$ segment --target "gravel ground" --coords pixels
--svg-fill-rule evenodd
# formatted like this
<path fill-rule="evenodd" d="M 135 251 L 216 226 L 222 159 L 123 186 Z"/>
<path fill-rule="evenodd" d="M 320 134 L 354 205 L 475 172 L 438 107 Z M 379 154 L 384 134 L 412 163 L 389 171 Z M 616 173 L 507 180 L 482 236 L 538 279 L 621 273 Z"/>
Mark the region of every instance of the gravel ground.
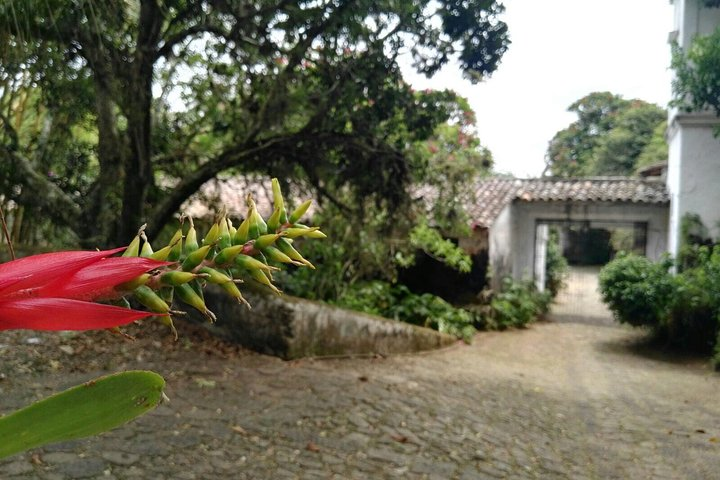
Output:
<path fill-rule="evenodd" d="M 283 361 L 244 350 L 211 337 L 193 325 L 179 323 L 180 339 L 177 343 L 163 327 L 146 322 L 127 331 L 138 338 L 132 342 L 103 331 L 70 336 L 29 332 L 0 333 L 0 411 L 6 412 L 65 387 L 111 372 L 137 368 L 156 370 L 166 378 L 169 402 L 134 422 L 96 438 L 53 445 L 0 461 L 0 479 L 136 478 L 173 479 L 237 478 L 242 479 L 380 479 L 590 478 L 705 479 L 720 478 L 720 380 L 704 359 L 671 355 L 647 346 L 642 333 L 614 325 L 594 294 L 595 271 L 574 270 L 569 289 L 559 300 L 550 320 L 520 331 L 479 333 L 472 345 L 459 344 L 444 350 L 425 354 L 379 358 Z"/>

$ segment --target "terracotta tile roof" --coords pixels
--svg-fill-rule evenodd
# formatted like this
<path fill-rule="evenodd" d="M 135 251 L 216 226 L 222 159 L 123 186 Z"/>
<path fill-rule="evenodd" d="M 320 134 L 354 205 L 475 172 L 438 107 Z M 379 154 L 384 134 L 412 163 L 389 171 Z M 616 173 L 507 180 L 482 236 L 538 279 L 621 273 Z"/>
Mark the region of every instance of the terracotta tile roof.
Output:
<path fill-rule="evenodd" d="M 664 182 L 622 177 L 596 177 L 591 178 L 559 179 L 555 178 L 541 179 L 517 179 L 495 178 L 479 181 L 476 193 L 476 201 L 470 213 L 474 226 L 490 227 L 504 207 L 513 201 L 528 202 L 542 202 L 565 201 L 591 202 L 600 201 L 665 204 L 670 201 Z"/>
<path fill-rule="evenodd" d="M 214 179 L 207 182 L 202 186 L 199 192 L 195 194 L 183 204 L 180 210 L 196 218 L 205 218 L 212 217 L 224 207 L 230 216 L 236 218 L 244 218 L 247 212 L 246 199 L 247 194 L 251 193 L 259 211 L 265 218 L 272 213 L 272 192 L 271 181 L 267 176 L 253 175 L 237 176 L 226 178 Z M 289 207 L 293 207 L 313 196 L 305 192 L 292 191 L 283 193 Z M 316 207 L 314 202 L 306 215 L 311 216 Z"/>

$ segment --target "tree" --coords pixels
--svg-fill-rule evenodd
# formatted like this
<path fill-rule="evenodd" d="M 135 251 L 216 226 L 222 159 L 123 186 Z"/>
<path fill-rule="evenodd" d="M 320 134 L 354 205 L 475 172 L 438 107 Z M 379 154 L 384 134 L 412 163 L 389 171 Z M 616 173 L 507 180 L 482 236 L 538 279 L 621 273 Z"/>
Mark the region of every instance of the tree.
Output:
<path fill-rule="evenodd" d="M 568 110 L 577 114 L 578 120 L 556 134 L 548 147 L 546 171 L 555 176 L 566 177 L 602 175 L 632 175 L 635 171 L 640 157 L 651 142 L 654 132 L 666 117 L 665 111 L 656 105 L 639 100 L 625 100 L 620 96 L 605 92 L 594 92 L 582 98 L 570 106 Z M 644 161 L 663 161 L 657 145 L 653 145 L 653 150 L 645 153 Z M 664 159 L 667 159 L 667 147 L 665 143 L 664 148 Z"/>
<path fill-rule="evenodd" d="M 673 53 L 672 68 L 676 71 L 672 86 L 674 95 L 673 104 L 686 111 L 694 111 L 711 109 L 720 117 L 720 28 L 710 35 L 696 37 L 685 52 L 677 44 L 673 44 Z"/>
<path fill-rule="evenodd" d="M 402 80 L 396 59 L 408 47 L 418 71 L 431 75 L 453 58 L 458 58 L 466 76 L 474 82 L 493 73 L 509 43 L 506 25 L 497 18 L 504 8 L 493 0 L 392 1 L 350 0 L 305 1 L 147 0 L 98 2 L 93 0 L 30 0 L 0 4 L 0 42 L 10 47 L 0 52 L 3 93 L 29 91 L 40 96 L 52 129 L 74 128 L 79 120 L 59 124 L 54 121 L 56 110 L 62 105 L 92 123 L 97 135 L 91 164 L 84 171 L 91 181 L 72 193 L 43 174 L 41 166 L 30 154 L 32 139 L 23 144 L 6 140 L 19 138 L 7 116 L 1 117 L 4 140 L 0 153 L 8 169 L 4 181 L 13 185 L 5 193 L 20 202 L 17 190 L 31 195 L 42 209 L 65 220 L 84 242 L 92 246 L 127 242 L 139 224 L 148 221 L 148 234 L 156 234 L 186 199 L 206 181 L 227 169 L 257 170 L 284 178 L 290 173 L 305 178 L 323 197 L 332 199 L 334 190 L 350 186 L 357 195 L 373 195 L 398 203 L 409 177 L 405 145 L 429 136 L 454 108 L 454 95 L 448 92 L 433 92 L 417 97 Z M 404 135 L 386 135 L 398 131 L 397 122 L 404 122 Z"/>
<path fill-rule="evenodd" d="M 283 283 L 284 289 L 292 294 L 308 298 L 335 301 L 358 281 L 379 280 L 395 283 L 400 269 L 414 264 L 417 252 L 422 251 L 450 267 L 465 273 L 472 267 L 472 261 L 466 253 L 447 239 L 468 234 L 469 218 L 465 208 L 473 200 L 477 179 L 488 174 L 492 165 L 492 155 L 486 147 L 482 146 L 475 130 L 475 116 L 466 99 L 457 97 L 458 108 L 449 121 L 438 125 L 428 138 L 414 142 L 409 149 L 412 198 L 401 209 L 393 210 L 386 205 L 378 206 L 372 198 L 347 198 L 347 192 L 339 192 L 339 201 L 343 204 L 354 202 L 357 208 L 351 222 L 343 219 L 344 212 L 334 204 L 325 205 L 314 221 L 327 227 L 327 234 L 335 240 L 331 244 L 319 242 L 309 248 L 308 257 L 317 263 L 319 271 L 309 272 L 301 269 L 286 277 Z M 414 94 L 420 98 L 433 92 L 425 91 Z"/>

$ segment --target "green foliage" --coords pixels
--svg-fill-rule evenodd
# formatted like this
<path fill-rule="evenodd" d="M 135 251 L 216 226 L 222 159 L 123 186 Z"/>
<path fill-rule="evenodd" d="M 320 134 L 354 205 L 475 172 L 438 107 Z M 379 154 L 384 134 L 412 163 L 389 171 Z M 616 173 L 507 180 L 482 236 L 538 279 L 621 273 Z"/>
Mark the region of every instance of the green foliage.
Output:
<path fill-rule="evenodd" d="M 422 250 L 432 257 L 453 268 L 463 273 L 469 273 L 472 267 L 472 260 L 469 255 L 451 241 L 443 238 L 438 230 L 431 228 L 426 223 L 422 223 L 412 229 L 410 233 L 410 244 L 414 247 Z"/>
<path fill-rule="evenodd" d="M 603 300 L 613 312 L 614 316 L 619 322 L 637 326 L 659 327 L 667 321 L 674 291 L 673 279 L 669 272 L 672 262 L 667 258 L 660 262 L 655 263 L 643 256 L 632 254 L 625 255 L 621 254 L 605 266 L 601 271 L 599 279 L 600 292 Z"/>
<path fill-rule="evenodd" d="M 636 172 L 646 167 L 668 161 L 668 145 L 665 138 L 667 127 L 667 121 L 663 121 L 655 127 L 649 140 L 638 157 L 635 166 Z"/>
<path fill-rule="evenodd" d="M 711 246 L 715 243 L 712 238 L 709 231 L 698 214 L 686 213 L 681 219 L 680 225 L 679 250 L 677 260 L 677 268 L 681 271 L 701 265 L 703 256 L 701 248 Z"/>
<path fill-rule="evenodd" d="M 550 143 L 547 154 L 548 171 L 554 176 L 567 177 L 609 175 L 632 175 L 637 168 L 640 156 L 645 153 L 644 161 L 661 161 L 667 157 L 667 145 L 664 146 L 664 155 L 658 155 L 658 150 L 662 153 L 663 149 L 654 144 L 653 150 L 645 150 L 652 141 L 664 141 L 655 135 L 656 128 L 666 119 L 666 111 L 655 105 L 639 100 L 626 100 L 619 96 L 606 92 L 594 92 L 580 99 L 569 107 L 568 111 L 577 114 L 578 120 L 556 134 Z"/>
<path fill-rule="evenodd" d="M 720 327 L 720 248 L 711 249 L 707 247 L 699 247 L 696 259 L 696 266 L 684 270 L 675 277 L 673 300 L 670 310 L 669 320 L 663 332 L 673 343 L 691 350 L 705 352 L 711 351 L 715 344 Z"/>
<path fill-rule="evenodd" d="M 0 418 L 0 459 L 5 457 L 50 443 L 88 437 L 117 427 L 155 408 L 161 401 L 165 384 L 163 378 L 153 372 L 141 371 L 127 371 L 93 380 L 52 396 Z"/>
<path fill-rule="evenodd" d="M 693 111 L 707 109 L 715 110 L 716 115 L 720 115 L 720 27 L 709 35 L 696 37 L 685 51 L 676 44 L 673 45 L 672 54 L 672 67 L 676 73 L 673 82 L 673 105 L 677 106 L 686 111 Z"/>
<path fill-rule="evenodd" d="M 464 207 L 475 202 L 475 186 L 478 179 L 489 172 L 493 164 L 492 155 L 488 149 L 482 146 L 474 129 L 475 115 L 464 98 L 458 97 L 458 110 L 452 123 L 446 123 L 438 126 L 432 136 L 426 140 L 414 144 L 411 149 L 414 160 L 413 184 L 422 185 L 432 196 L 432 206 L 428 209 L 429 223 L 437 227 L 445 234 L 456 237 L 467 233 L 468 217 Z"/>
<path fill-rule="evenodd" d="M 550 292 L 539 292 L 532 281 L 516 281 L 508 277 L 503 280 L 502 290 L 493 296 L 490 302 L 488 311 L 482 320 L 484 328 L 489 329 L 523 328 L 543 314 L 547 313 L 552 299 Z"/>
<path fill-rule="evenodd" d="M 82 119 L 90 119 L 92 133 L 72 155 L 47 156 L 60 166 L 67 156 L 79 157 L 78 164 L 57 189 L 47 177 L 46 164 L 33 158 L 32 142 L 20 132 L 33 121 L 0 118 L 2 134 L 18 139 L 17 147 L 0 142 L 0 181 L 4 194 L 13 194 L 20 205 L 41 202 L 43 215 L 60 218 L 91 247 L 128 242 L 136 225 L 149 222 L 148 236 L 153 239 L 187 199 L 207 181 L 226 171 L 256 172 L 305 181 L 327 200 L 351 194 L 349 205 L 360 198 L 396 208 L 407 200 L 413 160 L 408 147 L 431 136 L 457 109 L 456 95 L 448 91 L 414 92 L 403 79 L 396 58 L 408 50 L 418 71 L 430 76 L 455 58 L 471 82 L 492 75 L 509 44 L 507 27 L 499 17 L 504 8 L 496 1 L 363 0 L 348 2 L 123 1 L 29 0 L 20 2 L 0 2 L 0 39 L 8 48 L 0 49 L 0 91 L 12 93 L 13 102 L 3 102 L 1 112 L 14 112 L 24 95 L 35 96 L 45 112 L 74 112 L 75 118 L 53 117 L 53 130 L 67 136 Z M 88 234 L 101 226 L 94 239 Z"/>
<path fill-rule="evenodd" d="M 657 263 L 636 255 L 621 256 L 609 263 L 600 273 L 600 287 L 603 298 L 620 322 L 638 326 L 650 326 L 656 334 L 670 343 L 693 351 L 708 352 L 714 348 L 718 351 L 717 339 L 720 326 L 720 247 L 710 248 L 702 245 L 696 249 L 694 263 L 674 276 L 668 272 L 672 262 L 668 257 Z"/>
<path fill-rule="evenodd" d="M 556 297 L 560 290 L 562 289 L 569 270 L 568 262 L 563 255 L 559 240 L 559 232 L 555 229 L 550 229 L 549 238 L 547 245 L 546 260 L 546 279 L 545 286 L 553 298 Z"/>
<path fill-rule="evenodd" d="M 347 289 L 345 293 L 333 303 L 345 308 L 390 318 L 425 327 L 432 328 L 441 332 L 453 335 L 469 343 L 475 333 L 472 314 L 466 310 L 454 307 L 439 297 L 429 294 L 413 294 L 406 286 L 377 281 L 358 283 Z"/>

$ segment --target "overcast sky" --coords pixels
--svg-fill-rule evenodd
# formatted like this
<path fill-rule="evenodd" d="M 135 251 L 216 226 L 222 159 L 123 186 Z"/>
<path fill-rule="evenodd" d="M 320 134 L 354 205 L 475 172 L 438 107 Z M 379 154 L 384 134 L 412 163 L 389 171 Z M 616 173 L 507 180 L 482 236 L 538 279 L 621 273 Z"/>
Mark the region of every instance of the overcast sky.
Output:
<path fill-rule="evenodd" d="M 519 177 L 538 176 L 543 171 L 546 146 L 556 132 L 573 122 L 576 117 L 565 110 L 571 103 L 593 91 L 609 91 L 627 98 L 637 98 L 666 107 L 670 97 L 670 50 L 666 39 L 673 26 L 672 7 L 667 0 L 505 0 L 506 11 L 502 18 L 508 24 L 512 43 L 496 73 L 489 79 L 477 85 L 464 81 L 456 68 L 446 68 L 429 80 L 405 68 L 406 79 L 417 88 L 451 88 L 468 98 L 477 115 L 480 140 L 493 152 L 496 171 L 512 173 Z"/>

